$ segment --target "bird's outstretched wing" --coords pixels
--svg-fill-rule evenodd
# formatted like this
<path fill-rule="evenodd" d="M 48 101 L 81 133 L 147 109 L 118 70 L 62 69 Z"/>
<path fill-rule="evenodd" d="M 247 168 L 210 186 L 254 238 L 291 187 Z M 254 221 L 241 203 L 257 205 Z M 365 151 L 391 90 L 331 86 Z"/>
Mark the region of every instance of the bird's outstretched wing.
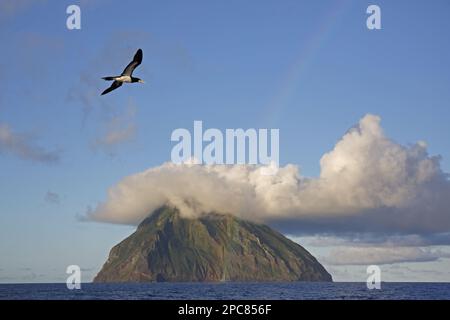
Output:
<path fill-rule="evenodd" d="M 116 81 L 114 81 L 110 87 L 103 91 L 101 95 L 104 95 L 118 88 L 122 85 L 122 82 Z"/>
<path fill-rule="evenodd" d="M 135 68 L 141 64 L 143 57 L 143 51 L 140 49 L 139 48 L 134 56 L 133 61 L 129 63 L 122 73 L 122 75 L 131 76 Z"/>

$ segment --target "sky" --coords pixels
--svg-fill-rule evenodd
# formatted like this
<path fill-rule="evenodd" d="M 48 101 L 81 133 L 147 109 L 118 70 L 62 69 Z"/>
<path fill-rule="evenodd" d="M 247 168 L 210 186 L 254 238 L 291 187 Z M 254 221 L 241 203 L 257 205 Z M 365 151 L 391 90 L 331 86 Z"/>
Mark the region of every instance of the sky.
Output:
<path fill-rule="evenodd" d="M 380 264 L 383 281 L 450 281 L 450 214 L 449 210 L 450 134 L 450 60 L 448 1 L 277 1 L 54 1 L 8 0 L 0 2 L 0 66 L 3 80 L 0 93 L 0 282 L 63 282 L 67 265 L 77 264 L 82 268 L 83 281 L 90 281 L 104 263 L 111 247 L 132 233 L 142 213 L 189 190 L 206 209 L 220 209 L 221 200 L 232 190 L 261 191 L 257 198 L 236 201 L 236 214 L 250 219 L 259 204 L 265 204 L 261 218 L 310 250 L 338 281 L 365 281 L 367 264 Z M 202 120 L 204 128 L 276 128 L 280 130 L 280 175 L 273 178 L 287 188 L 274 189 L 274 179 L 252 179 L 256 171 L 248 167 L 236 177 L 226 168 L 208 169 L 186 166 L 179 173 L 168 164 L 174 143 L 170 141 L 172 131 L 178 128 L 192 129 L 194 120 Z M 100 78 L 120 73 L 139 47 L 144 51 L 143 63 L 134 73 L 147 83 L 126 85 L 105 96 L 99 95 L 109 84 Z M 211 193 L 196 193 L 196 186 L 185 182 L 201 177 L 205 187 L 220 175 L 225 178 L 213 204 Z M 382 30 L 368 30 L 366 8 L 372 3 L 380 6 Z M 68 30 L 66 8 L 73 3 L 81 7 L 81 30 Z M 142 212 L 128 205 L 117 189 L 127 191 Z M 158 200 L 151 195 L 156 183 L 162 185 Z M 290 201 L 266 201 L 280 198 L 289 196 Z M 137 177 L 132 185 L 126 177 Z M 239 203 L 255 204 L 248 209 Z M 135 190 L 149 190 L 143 196 Z M 182 176 L 187 188 L 178 182 Z"/>

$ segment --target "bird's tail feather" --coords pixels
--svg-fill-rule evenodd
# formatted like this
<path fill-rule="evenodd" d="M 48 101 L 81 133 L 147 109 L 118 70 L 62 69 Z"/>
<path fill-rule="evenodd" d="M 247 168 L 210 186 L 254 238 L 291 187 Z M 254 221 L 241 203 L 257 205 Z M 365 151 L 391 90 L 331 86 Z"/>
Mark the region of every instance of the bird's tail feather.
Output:
<path fill-rule="evenodd" d="M 103 77 L 102 79 L 109 81 L 115 80 L 113 79 L 116 77 Z"/>

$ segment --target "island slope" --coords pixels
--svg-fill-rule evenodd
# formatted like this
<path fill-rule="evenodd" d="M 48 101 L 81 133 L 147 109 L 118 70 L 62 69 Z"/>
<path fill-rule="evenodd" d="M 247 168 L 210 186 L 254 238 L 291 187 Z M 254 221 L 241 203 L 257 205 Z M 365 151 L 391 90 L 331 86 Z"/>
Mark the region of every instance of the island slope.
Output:
<path fill-rule="evenodd" d="M 182 218 L 176 208 L 162 207 L 153 213 L 141 223 L 133 234 L 112 248 L 107 261 L 95 278 L 93 282 L 135 282 L 168 281 L 172 282 L 225 281 L 332 281 L 331 276 L 319 262 L 303 247 L 265 225 L 258 224 L 242 220 L 230 215 L 213 214 L 195 219 Z"/>

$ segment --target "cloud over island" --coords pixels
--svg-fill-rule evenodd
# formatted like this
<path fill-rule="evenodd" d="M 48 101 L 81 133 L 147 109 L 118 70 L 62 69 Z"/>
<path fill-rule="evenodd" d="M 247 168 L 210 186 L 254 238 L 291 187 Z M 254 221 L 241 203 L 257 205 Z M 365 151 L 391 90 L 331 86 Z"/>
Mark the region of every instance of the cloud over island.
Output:
<path fill-rule="evenodd" d="M 370 231 L 382 230 L 397 233 L 423 233 L 430 234 L 450 231 L 450 182 L 440 166 L 440 157 L 428 155 L 426 144 L 422 141 L 410 146 L 401 145 L 386 137 L 380 124 L 380 117 L 369 114 L 364 117 L 340 139 L 331 151 L 323 155 L 320 161 L 321 170 L 319 178 L 302 177 L 297 165 L 289 164 L 280 168 L 274 176 L 262 174 L 263 167 L 247 165 L 204 165 L 167 163 L 127 177 L 109 189 L 107 199 L 85 214 L 87 219 L 98 221 L 123 224 L 137 224 L 157 208 L 166 204 L 178 207 L 185 216 L 195 217 L 209 212 L 231 213 L 239 217 L 255 221 L 283 225 L 291 228 L 290 233 L 300 232 L 307 228 L 317 228 L 321 230 Z"/>

